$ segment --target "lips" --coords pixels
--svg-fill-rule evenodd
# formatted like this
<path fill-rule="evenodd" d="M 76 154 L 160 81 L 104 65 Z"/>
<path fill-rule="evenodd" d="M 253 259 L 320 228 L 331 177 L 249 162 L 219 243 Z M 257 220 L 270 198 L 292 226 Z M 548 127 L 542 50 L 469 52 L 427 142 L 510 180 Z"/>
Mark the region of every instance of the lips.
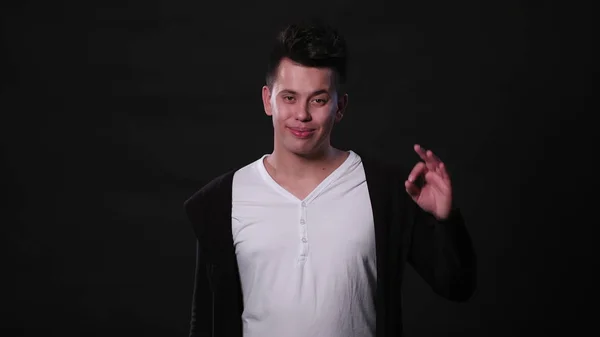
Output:
<path fill-rule="evenodd" d="M 315 131 L 315 129 L 306 128 L 302 128 L 288 127 L 288 131 L 289 129 L 291 133 L 298 138 L 302 138 L 303 139 L 308 138 L 311 136 L 312 136 Z"/>

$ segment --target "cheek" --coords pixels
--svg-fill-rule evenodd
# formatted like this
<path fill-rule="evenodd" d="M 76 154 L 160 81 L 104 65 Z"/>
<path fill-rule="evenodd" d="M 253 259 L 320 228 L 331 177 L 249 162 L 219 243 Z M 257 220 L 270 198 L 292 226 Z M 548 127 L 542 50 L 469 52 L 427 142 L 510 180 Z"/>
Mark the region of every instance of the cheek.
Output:
<path fill-rule="evenodd" d="M 319 123 L 321 125 L 325 128 L 329 128 L 330 126 L 334 124 L 336 116 L 334 111 L 333 111 L 327 110 L 329 111 L 324 111 L 320 118 Z"/>
<path fill-rule="evenodd" d="M 273 117 L 274 121 L 284 121 L 289 118 L 291 114 L 289 110 L 289 108 L 284 105 L 278 104 L 280 105 L 273 105 Z"/>
<path fill-rule="evenodd" d="M 282 127 L 283 124 L 284 126 L 285 120 L 284 113 L 282 113 L 281 109 L 275 106 L 273 106 L 272 111 L 272 117 L 271 115 L 273 127 L 277 129 Z"/>

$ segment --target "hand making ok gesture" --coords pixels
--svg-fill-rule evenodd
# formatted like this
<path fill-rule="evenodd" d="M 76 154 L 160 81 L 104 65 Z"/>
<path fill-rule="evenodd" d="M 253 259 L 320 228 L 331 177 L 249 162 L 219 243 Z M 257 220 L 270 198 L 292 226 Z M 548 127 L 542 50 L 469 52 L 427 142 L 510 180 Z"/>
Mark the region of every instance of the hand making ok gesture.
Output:
<path fill-rule="evenodd" d="M 423 148 L 416 144 L 413 148 L 423 161 L 417 163 L 409 174 L 408 179 L 405 183 L 406 191 L 417 204 L 425 211 L 432 214 L 439 220 L 444 220 L 449 216 L 452 205 L 452 194 L 451 181 L 449 175 L 443 162 L 429 150 Z M 424 177 L 425 183 L 420 188 L 415 182 L 419 176 Z"/>

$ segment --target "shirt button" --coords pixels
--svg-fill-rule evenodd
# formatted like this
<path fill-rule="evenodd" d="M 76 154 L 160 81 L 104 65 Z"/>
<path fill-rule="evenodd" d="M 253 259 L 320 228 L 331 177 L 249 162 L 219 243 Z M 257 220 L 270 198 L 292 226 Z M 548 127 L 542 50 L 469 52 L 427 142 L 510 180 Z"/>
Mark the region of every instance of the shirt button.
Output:
<path fill-rule="evenodd" d="M 302 220 L 301 218 L 300 223 L 304 225 L 305 224 L 305 220 L 303 218 Z"/>
<path fill-rule="evenodd" d="M 301 207 L 306 207 L 306 203 L 304 202 L 303 201 L 301 205 L 303 206 Z"/>
<path fill-rule="evenodd" d="M 307 239 L 306 238 L 302 238 L 302 242 L 306 243 L 307 241 Z"/>

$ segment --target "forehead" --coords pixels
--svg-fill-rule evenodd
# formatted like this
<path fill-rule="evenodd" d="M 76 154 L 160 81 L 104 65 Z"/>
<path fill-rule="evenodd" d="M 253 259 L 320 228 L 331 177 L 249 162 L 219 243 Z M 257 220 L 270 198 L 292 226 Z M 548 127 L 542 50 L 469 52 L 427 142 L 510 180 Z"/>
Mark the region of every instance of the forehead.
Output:
<path fill-rule="evenodd" d="M 309 67 L 299 64 L 288 59 L 284 58 L 280 63 L 276 73 L 276 77 L 274 83 L 277 91 L 282 90 L 291 90 L 301 92 L 307 91 L 325 90 L 329 91 L 333 86 L 333 71 L 328 68 L 323 68 Z"/>

